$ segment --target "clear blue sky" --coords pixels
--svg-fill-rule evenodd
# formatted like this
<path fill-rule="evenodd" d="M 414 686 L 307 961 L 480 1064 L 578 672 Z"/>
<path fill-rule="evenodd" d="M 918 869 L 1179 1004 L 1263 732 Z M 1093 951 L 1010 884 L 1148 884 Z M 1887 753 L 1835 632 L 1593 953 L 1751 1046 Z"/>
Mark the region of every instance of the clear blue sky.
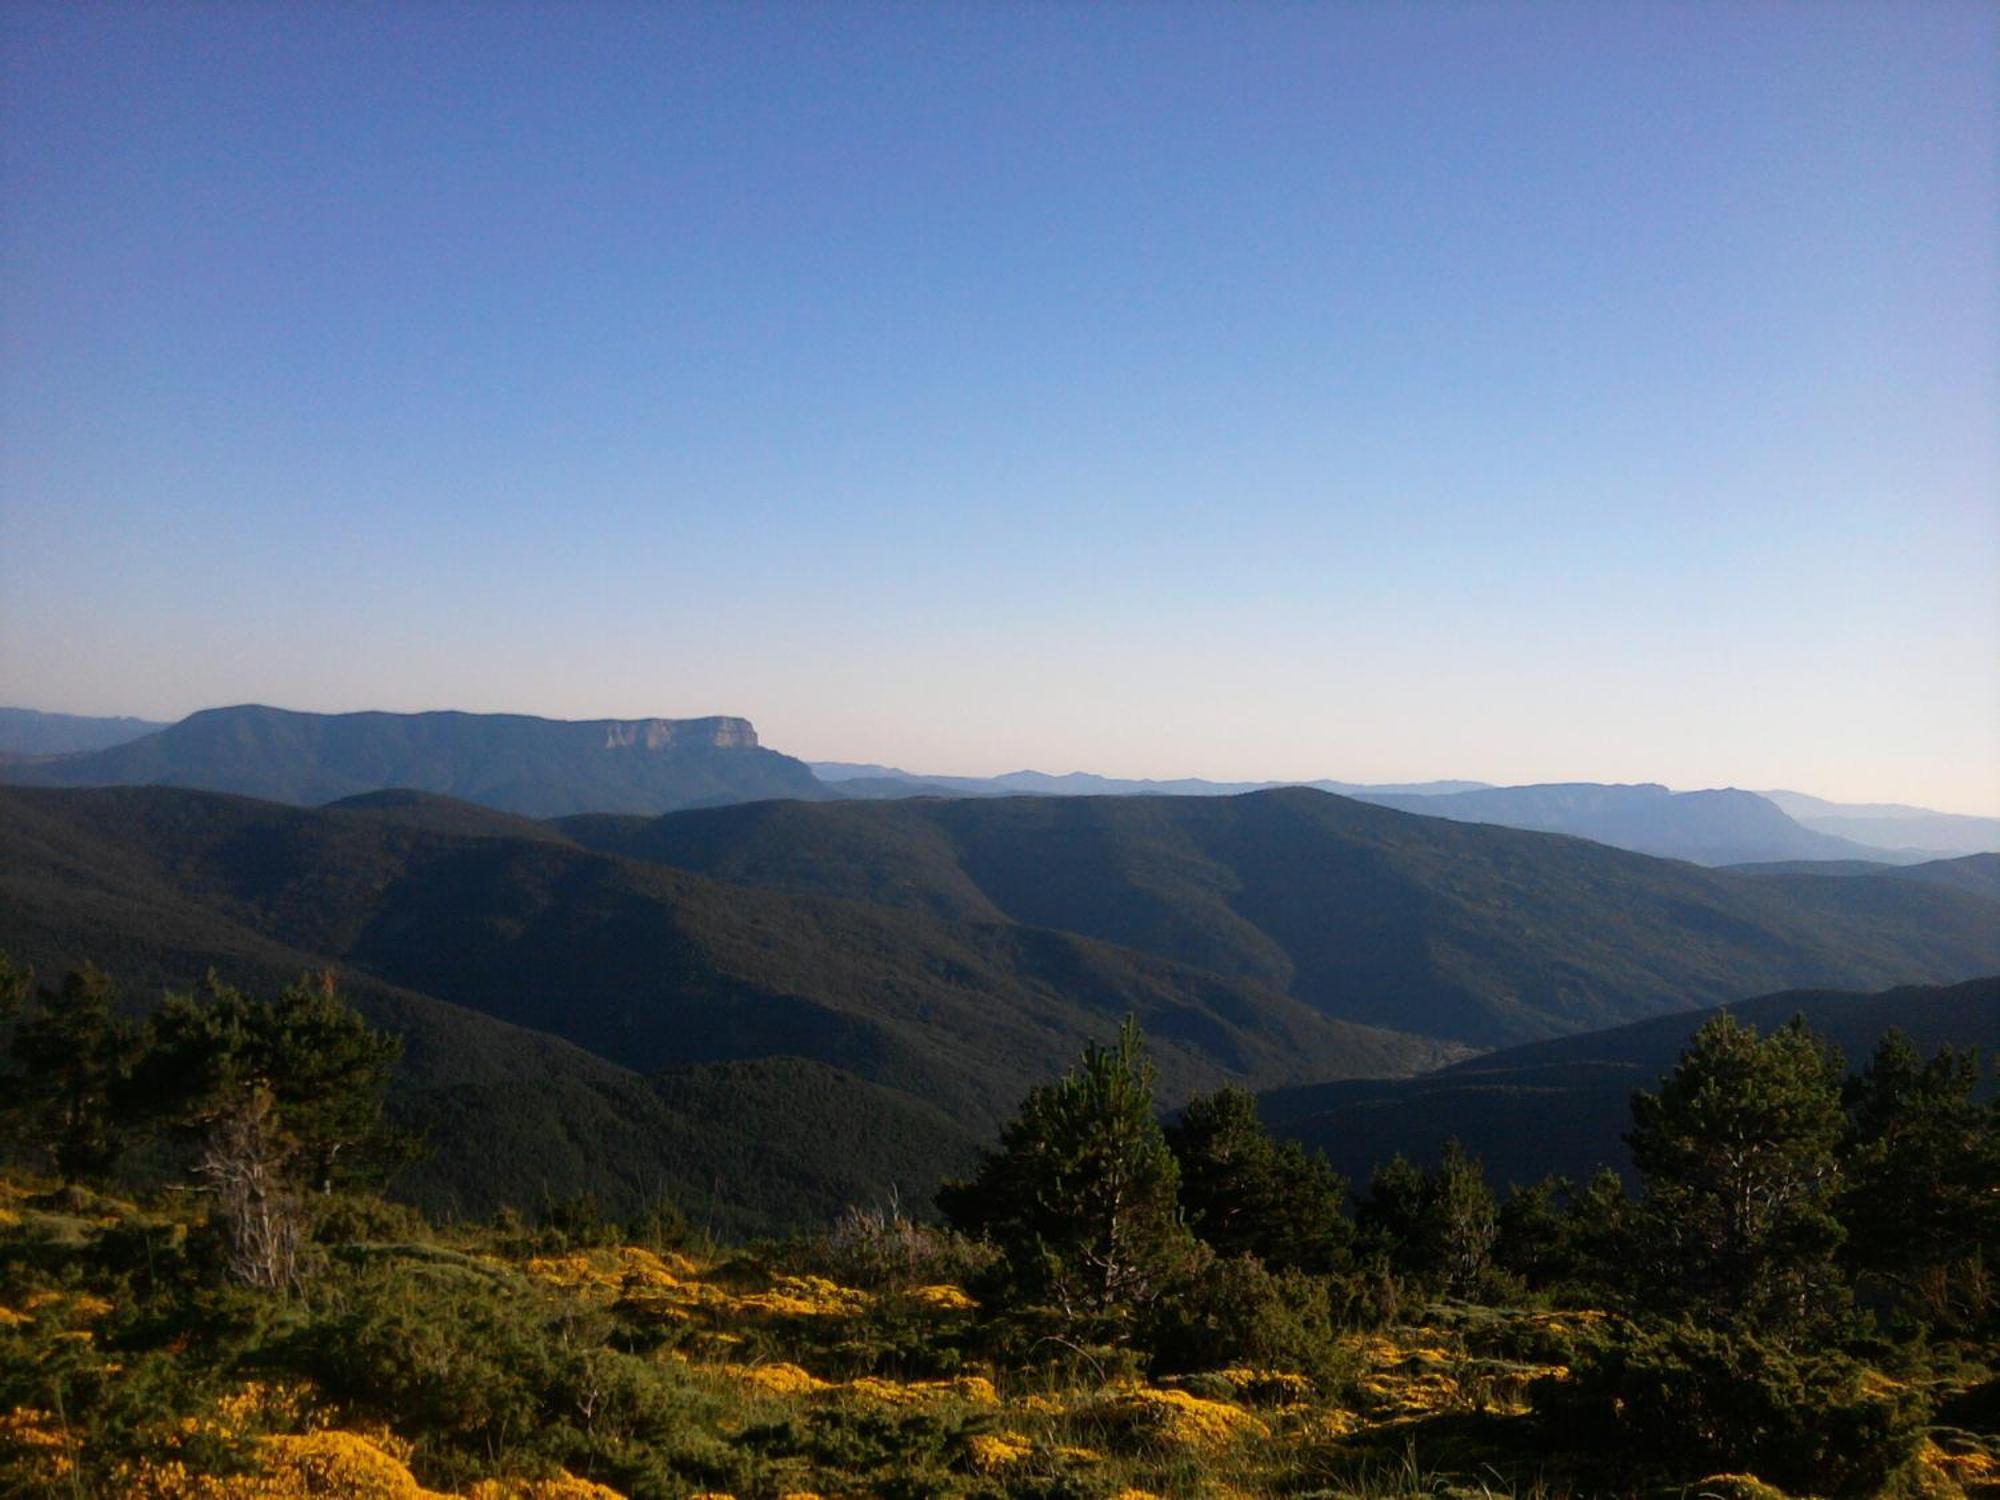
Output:
<path fill-rule="evenodd" d="M 789 752 L 968 773 L 1018 768 L 1247 777 L 1615 779 L 1768 786 L 2000 813 L 2000 11 L 1988 5 L 350 5 L 37 6 L 0 9 L 0 703 L 160 717 L 242 700 L 313 709 L 454 707 L 583 716 L 740 712 Z"/>

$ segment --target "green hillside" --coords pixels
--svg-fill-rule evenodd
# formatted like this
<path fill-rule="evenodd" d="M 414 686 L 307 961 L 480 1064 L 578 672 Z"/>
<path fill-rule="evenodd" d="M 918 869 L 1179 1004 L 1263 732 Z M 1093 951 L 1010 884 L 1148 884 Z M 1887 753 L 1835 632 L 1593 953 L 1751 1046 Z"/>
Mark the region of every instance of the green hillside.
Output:
<path fill-rule="evenodd" d="M 564 831 L 596 846 L 733 881 L 853 898 L 961 920 L 1005 919 L 1090 936 L 1284 992 L 1333 1017 L 1491 1046 L 1594 1028 L 1788 987 L 1866 988 L 1909 981 L 1949 981 L 2000 968 L 2000 904 L 1974 893 L 1873 878 L 1839 882 L 1759 880 L 1636 855 L 1582 840 L 1416 816 L 1302 788 L 1223 798 L 1020 798 L 756 805 L 674 813 L 646 825 L 626 820 L 570 820 Z"/>

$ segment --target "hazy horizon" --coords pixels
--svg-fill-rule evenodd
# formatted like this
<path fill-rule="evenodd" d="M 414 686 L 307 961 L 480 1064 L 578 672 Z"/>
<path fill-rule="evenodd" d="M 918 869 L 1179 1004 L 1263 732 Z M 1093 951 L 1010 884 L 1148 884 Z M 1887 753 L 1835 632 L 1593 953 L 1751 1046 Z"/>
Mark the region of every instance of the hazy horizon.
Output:
<path fill-rule="evenodd" d="M 427 712 L 487 713 L 587 721 L 610 720 L 740 718 L 751 721 L 762 745 L 811 764 L 880 766 L 914 775 L 959 778 L 990 778 L 1024 772 L 1059 777 L 1082 774 L 1113 780 L 1202 781 L 1217 783 L 1303 783 L 1333 781 L 1357 785 L 1419 785 L 1436 782 L 1471 782 L 1496 787 L 1561 784 L 1657 784 L 1673 792 L 1721 789 L 1800 793 L 1843 804 L 1894 804 L 1971 817 L 2000 817 L 2000 808 L 1954 808 L 1887 798 L 1839 797 L 1814 787 L 1778 782 L 1754 785 L 1744 781 L 1721 781 L 1696 784 L 1673 783 L 1656 776 L 1530 776 L 1517 780 L 1503 780 L 1462 770 L 1423 776 L 1386 775 L 1367 777 L 1348 775 L 1336 769 L 1279 775 L 1254 772 L 1222 775 L 1196 769 L 1139 772 L 1104 766 L 1060 766 L 1056 763 L 1027 762 L 974 769 L 937 765 L 919 765 L 891 756 L 825 756 L 773 741 L 757 715 L 728 709 L 682 714 L 547 714 L 525 709 L 467 709 L 451 705 L 419 709 L 352 708 L 324 710 L 246 701 L 203 705 L 207 709 L 254 706 L 306 713 Z M 149 719 L 148 714 L 83 714 L 88 717 Z M 33 704 L 0 704 L 0 709 L 36 708 Z M 169 725 L 188 715 L 183 714 L 153 721 Z"/>
<path fill-rule="evenodd" d="M 787 754 L 976 776 L 1024 768 L 1225 780 L 1663 781 L 2000 814 L 2000 283 L 1999 12 L 1985 5 L 1127 7 L 74 7 L 23 2 L 0 13 L 0 702 L 167 720 L 215 704 L 621 717 L 741 714 Z"/>

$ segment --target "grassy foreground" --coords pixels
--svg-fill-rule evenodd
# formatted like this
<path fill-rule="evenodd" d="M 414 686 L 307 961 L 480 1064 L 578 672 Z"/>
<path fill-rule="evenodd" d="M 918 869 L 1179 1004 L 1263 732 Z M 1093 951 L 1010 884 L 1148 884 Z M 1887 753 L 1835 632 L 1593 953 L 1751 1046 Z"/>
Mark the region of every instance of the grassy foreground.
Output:
<path fill-rule="evenodd" d="M 1599 1453 L 1568 1452 L 1560 1423 L 1536 1414 L 1536 1396 L 1566 1382 L 1572 1358 L 1617 1319 L 1595 1311 L 1429 1304 L 1379 1328 L 1344 1332 L 1319 1373 L 1235 1368 L 1156 1379 L 1048 1350 L 1014 1368 L 980 1356 L 974 1299 L 921 1260 L 835 1277 L 845 1249 L 830 1238 L 747 1251 L 603 1242 L 588 1229 L 508 1224 L 442 1231 L 374 1199 L 345 1200 L 321 1216 L 316 1273 L 286 1298 L 232 1289 L 201 1270 L 205 1216 L 185 1194 L 147 1205 L 17 1178 L 0 1180 L 0 1485 L 4 1494 L 243 1500 L 309 1495 L 484 1500 L 611 1500 L 617 1496 L 1077 1496 L 1679 1495 L 1774 1496 L 1783 1493 L 1745 1474 L 1663 1486 Z M 2000 1461 L 1970 1430 L 1937 1425 L 1884 1492 L 1942 1497 L 2000 1493 Z M 1948 1380 L 1929 1374 L 1936 1405 L 1992 1376 L 1967 1367 Z"/>

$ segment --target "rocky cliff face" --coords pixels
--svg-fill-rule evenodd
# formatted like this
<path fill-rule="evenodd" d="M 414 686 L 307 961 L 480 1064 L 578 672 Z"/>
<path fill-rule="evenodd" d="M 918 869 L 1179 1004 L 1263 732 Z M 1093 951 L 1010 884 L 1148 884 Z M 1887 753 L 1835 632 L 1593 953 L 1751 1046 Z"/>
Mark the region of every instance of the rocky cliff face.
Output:
<path fill-rule="evenodd" d="M 698 746 L 721 749 L 755 749 L 759 744 L 755 729 L 746 718 L 712 716 L 697 719 L 675 720 L 658 718 L 601 721 L 603 744 L 605 749 L 633 749 L 657 751 Z"/>

